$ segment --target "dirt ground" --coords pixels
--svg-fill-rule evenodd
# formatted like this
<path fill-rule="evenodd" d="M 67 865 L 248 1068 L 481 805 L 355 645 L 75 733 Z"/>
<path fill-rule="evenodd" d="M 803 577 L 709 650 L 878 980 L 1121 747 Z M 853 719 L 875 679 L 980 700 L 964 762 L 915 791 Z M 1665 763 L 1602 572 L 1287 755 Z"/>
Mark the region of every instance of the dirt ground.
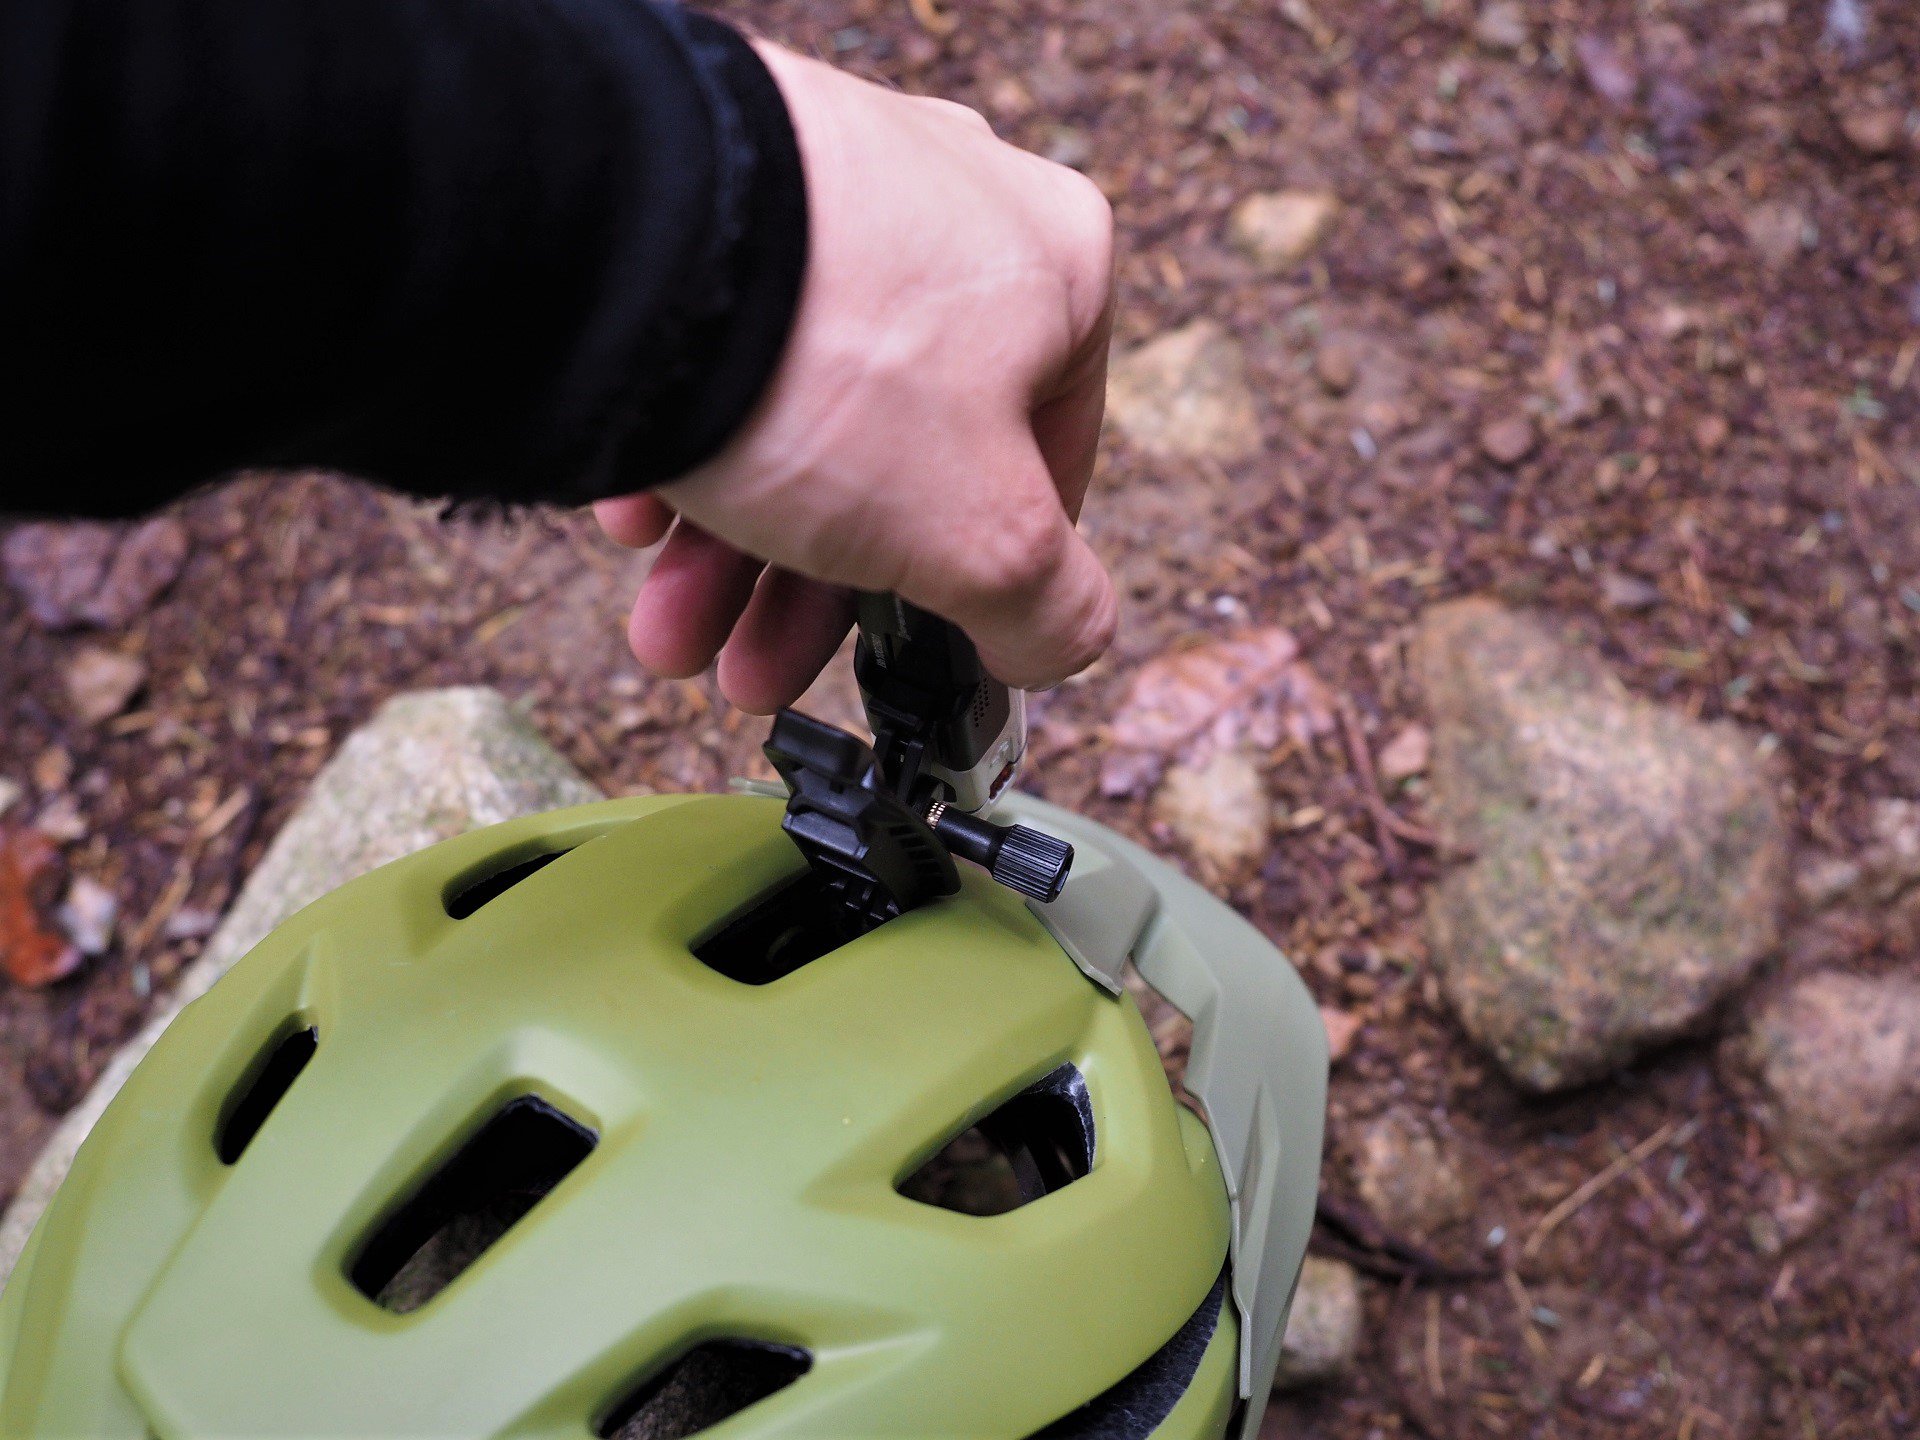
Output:
<path fill-rule="evenodd" d="M 1246 346 L 1267 448 L 1239 465 L 1153 461 L 1110 437 L 1088 528 L 1123 580 L 1130 611 L 1115 655 L 1039 705 L 1033 788 L 1153 840 L 1144 804 L 1099 794 L 1100 733 L 1133 665 L 1194 632 L 1285 624 L 1376 748 L 1421 713 L 1403 663 L 1411 622 L 1435 599 L 1481 591 L 1579 620 L 1637 691 L 1771 736 L 1804 845 L 1857 852 L 1870 799 L 1920 794 L 1920 362 L 1920 155 L 1911 125 L 1920 38 L 1901 0 L 1832 6 L 1770 0 L 1536 0 L 1512 9 L 1517 50 L 1458 0 L 1168 7 L 1143 0 L 770 0 L 751 16 L 772 35 L 904 87 L 973 103 L 1009 138 L 1086 169 L 1113 198 L 1122 228 L 1121 343 L 1208 315 Z M 1415 844 L 1387 864 L 1344 738 L 1276 751 L 1269 782 L 1294 824 L 1235 900 L 1296 958 L 1322 1002 L 1364 1022 L 1334 1074 L 1331 1143 L 1391 1102 L 1424 1110 L 1470 1158 L 1481 1189 L 1472 1225 L 1432 1242 L 1446 1266 L 1374 1262 L 1361 1364 L 1348 1380 L 1273 1405 L 1270 1436 L 1869 1437 L 1920 1428 L 1920 1157 L 1829 1195 L 1797 1184 L 1781 1169 L 1708 1036 L 1564 1100 L 1525 1099 L 1464 1042 L 1438 1001 L 1418 918 L 1437 860 Z M 501 685 L 594 780 L 615 791 L 714 785 L 750 760 L 763 723 L 725 711 L 708 685 L 649 682 L 624 657 L 622 609 L 645 563 L 607 547 L 579 517 L 454 520 L 330 476 L 251 476 L 182 505 L 193 548 L 181 580 L 131 624 L 88 636 L 47 632 L 0 589 L 0 773 L 26 786 L 21 812 L 63 818 L 68 864 L 118 894 L 123 916 L 113 948 L 49 991 L 0 988 L 0 1195 L 11 1191 L 38 1141 L 146 1010 L 339 738 L 397 689 L 461 681 Z M 1319 253 L 1285 280 L 1264 279 L 1224 241 L 1227 211 L 1249 191 L 1330 188 L 1343 212 Z M 1911 965 L 1872 913 L 1847 912 L 1796 928 L 1772 972 Z M 138 654 L 151 672 L 131 710 L 91 727 L 68 714 L 61 676 L 83 642 Z M 1650 1136 L 1656 1151 L 1528 1243 L 1562 1201 Z M 1483 428 L 1527 416 L 1540 443 L 1515 465 L 1488 458 Z M 1336 397 L 1313 374 L 1325 346 L 1354 357 L 1357 381 Z M 1352 1202 L 1337 1155 L 1325 1175 L 1335 1205 Z M 1418 823 L 1418 783 L 1392 799 Z"/>

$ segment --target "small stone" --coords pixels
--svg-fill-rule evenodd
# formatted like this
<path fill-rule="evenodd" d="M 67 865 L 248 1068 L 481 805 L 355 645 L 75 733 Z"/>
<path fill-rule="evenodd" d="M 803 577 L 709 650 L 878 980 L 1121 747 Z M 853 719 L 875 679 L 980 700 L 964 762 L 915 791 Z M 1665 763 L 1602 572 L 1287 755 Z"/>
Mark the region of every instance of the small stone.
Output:
<path fill-rule="evenodd" d="M 25 793 L 24 786 L 9 777 L 0 776 L 0 819 L 2 819 L 22 797 Z"/>
<path fill-rule="evenodd" d="M 1863 857 L 1863 867 L 1871 881 L 1873 898 L 1884 903 L 1920 881 L 1920 802 L 1902 798 L 1881 798 L 1871 803 L 1868 813 L 1869 845 Z"/>
<path fill-rule="evenodd" d="M 1524 7 L 1515 0 L 1491 0 L 1481 8 L 1473 24 L 1474 39 L 1484 48 L 1497 53 L 1513 53 L 1523 48 L 1531 37 Z"/>
<path fill-rule="evenodd" d="M 1358 1275 L 1351 1266 L 1337 1260 L 1310 1255 L 1304 1261 L 1283 1338 L 1279 1364 L 1273 1383 L 1276 1390 L 1292 1389 L 1337 1379 L 1352 1367 L 1360 1344 L 1362 1313 Z"/>
<path fill-rule="evenodd" d="M 1479 442 L 1483 453 L 1498 465 L 1508 468 L 1516 465 L 1532 453 L 1537 442 L 1535 429 L 1528 417 L 1515 415 L 1490 422 L 1479 431 Z"/>
<path fill-rule="evenodd" d="M 163 936 L 170 941 L 200 940 L 211 934 L 218 925 L 220 917 L 217 911 L 202 907 L 182 906 L 169 916 L 162 929 Z"/>
<path fill-rule="evenodd" d="M 1773 201 L 1756 204 L 1746 214 L 1744 228 L 1749 243 L 1767 267 L 1776 271 L 1783 270 L 1807 248 L 1810 223 L 1804 211 L 1790 202 Z"/>
<path fill-rule="evenodd" d="M 76 718 L 89 725 L 98 724 L 122 712 L 146 682 L 148 672 L 143 660 L 97 646 L 82 646 L 68 661 L 63 676 L 70 707 Z"/>
<path fill-rule="evenodd" d="M 50 794 L 63 790 L 71 783 L 74 769 L 72 754 L 62 747 L 55 745 L 42 750 L 34 759 L 31 772 L 34 785 L 44 794 Z"/>
<path fill-rule="evenodd" d="M 1599 579 L 1603 601 L 1609 608 L 1631 611 L 1650 609 L 1658 604 L 1661 595 L 1656 585 L 1640 577 L 1613 571 L 1605 571 Z"/>
<path fill-rule="evenodd" d="M 58 523 L 38 522 L 18 526 L 8 534 L 0 555 L 9 585 L 18 593 L 36 623 L 50 630 L 66 629 L 81 624 L 83 607 L 99 587 L 119 538 L 115 527 L 97 522 Z"/>
<path fill-rule="evenodd" d="M 1093 147 L 1091 139 L 1085 130 L 1074 126 L 1061 125 L 1054 127 L 1043 149 L 1044 156 L 1055 163 L 1077 170 L 1084 170 L 1093 157 Z"/>
<path fill-rule="evenodd" d="M 1759 1014 L 1748 1037 L 1748 1055 L 1766 1098 L 1764 1114 L 1788 1163 L 1802 1174 L 1833 1175 L 1878 1165 L 1920 1137 L 1920 984 L 1905 976 L 1868 977 L 1825 971 L 1800 981 Z"/>
<path fill-rule="evenodd" d="M 75 877 L 57 914 L 62 928 L 84 956 L 94 957 L 105 953 L 111 943 L 119 912 L 119 900 L 113 892 L 97 880 L 84 875 Z"/>
<path fill-rule="evenodd" d="M 1168 771 L 1153 799 L 1154 818 L 1169 827 L 1215 882 L 1245 877 L 1265 854 L 1270 837 L 1274 808 L 1261 770 L 1247 750 L 1223 747 L 1199 765 L 1178 764 Z"/>
<path fill-rule="evenodd" d="M 1390 784 L 1396 784 L 1425 772 L 1429 761 L 1431 744 L 1430 733 L 1425 726 L 1410 723 L 1380 750 L 1377 763 L 1380 778 Z"/>
<path fill-rule="evenodd" d="M 1846 139 L 1861 153 L 1871 156 L 1882 156 L 1892 153 L 1904 141 L 1907 117 L 1904 108 L 1894 105 L 1867 104 L 1846 109 L 1839 117 L 1840 128 Z"/>
<path fill-rule="evenodd" d="M 1255 194 L 1245 197 L 1230 214 L 1228 234 L 1231 243 L 1250 257 L 1266 273 L 1277 275 L 1290 271 L 1321 245 L 1340 210 L 1338 198 L 1330 192 L 1290 190 Z"/>
<path fill-rule="evenodd" d="M 99 587 L 80 607 L 81 618 L 97 626 L 115 628 L 123 626 L 147 611 L 180 574 L 190 551 L 190 534 L 179 520 L 163 515 L 136 525 L 119 543 L 105 569 Z"/>
<path fill-rule="evenodd" d="M 1010 120 L 1021 118 L 1031 112 L 1034 107 L 1033 97 L 1024 84 L 1016 76 L 1006 75 L 994 82 L 988 89 L 987 104 L 995 114 Z"/>
<path fill-rule="evenodd" d="M 1709 455 L 1717 453 L 1725 444 L 1730 434 L 1730 426 L 1725 417 L 1718 414 L 1709 414 L 1700 418 L 1693 429 L 1696 443 L 1703 452 Z"/>
<path fill-rule="evenodd" d="M 1358 377 L 1358 369 L 1356 359 L 1350 350 L 1336 343 L 1328 342 L 1320 346 L 1315 353 L 1314 364 L 1316 378 L 1327 392 L 1336 396 L 1344 395 L 1352 389 Z"/>
<path fill-rule="evenodd" d="M 1107 412 L 1125 437 L 1151 454 L 1169 457 L 1210 458 L 1225 464 L 1249 458 L 1262 448 L 1260 425 L 1241 346 L 1214 321 L 1203 319 L 1163 335 L 1116 359 L 1110 371 Z"/>
<path fill-rule="evenodd" d="M 1623 107 L 1631 104 L 1637 94 L 1639 82 L 1637 75 L 1621 50 L 1612 40 L 1594 33 L 1585 33 L 1575 40 L 1575 54 L 1586 80 L 1595 93 L 1612 105 Z"/>
<path fill-rule="evenodd" d="M 118 627 L 144 612 L 177 577 L 187 557 L 191 539 L 182 523 L 170 517 L 157 517 L 130 529 L 98 522 L 32 523 L 15 527 L 0 550 L 0 566 L 38 624 L 57 631 L 82 625 Z"/>
<path fill-rule="evenodd" d="M 33 823 L 36 830 L 58 844 L 70 844 L 84 837 L 88 831 L 88 826 L 75 797 L 69 793 L 62 793 L 55 796 L 44 805 Z"/>
<path fill-rule="evenodd" d="M 1709 105 L 1696 88 L 1680 75 L 1668 73 L 1656 76 L 1649 87 L 1646 106 L 1656 140 L 1664 152 L 1672 152 L 1690 145 L 1710 111 Z"/>
<path fill-rule="evenodd" d="M 1656 1046 L 1698 1027 L 1775 946 L 1788 885 L 1788 835 L 1772 779 L 1749 735 L 1632 697 L 1590 649 L 1565 642 L 1544 624 L 1480 599 L 1434 606 L 1422 619 L 1414 660 L 1432 714 L 1434 809 L 1449 849 L 1476 857 L 1442 878 L 1430 893 L 1427 929 L 1443 992 L 1467 1032 L 1525 1087 L 1551 1092 L 1600 1078 Z"/>
<path fill-rule="evenodd" d="M 1357 1194 L 1364 1205 L 1387 1229 L 1403 1237 L 1425 1241 L 1471 1219 L 1475 1201 L 1474 1189 L 1463 1167 L 1425 1119 L 1405 1108 L 1387 1111 L 1363 1126 L 1350 1145 L 1349 1166 Z"/>
<path fill-rule="evenodd" d="M 1795 865 L 1794 887 L 1797 898 L 1804 909 L 1811 911 L 1826 909 L 1843 899 L 1859 885 L 1863 873 L 1860 865 L 1844 857 L 1830 854 L 1816 854 L 1800 858 Z"/>

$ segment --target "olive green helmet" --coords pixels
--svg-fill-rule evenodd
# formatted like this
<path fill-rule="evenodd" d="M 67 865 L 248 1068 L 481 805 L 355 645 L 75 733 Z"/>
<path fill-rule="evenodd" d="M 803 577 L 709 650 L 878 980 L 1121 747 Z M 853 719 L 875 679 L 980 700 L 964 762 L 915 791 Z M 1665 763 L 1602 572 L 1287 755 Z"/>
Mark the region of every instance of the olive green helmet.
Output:
<path fill-rule="evenodd" d="M 1193 1072 L 1214 1127 L 1175 1102 L 1134 1001 L 1112 985 L 1119 959 L 1166 951 L 1166 921 L 1200 893 L 1099 828 L 1028 805 L 1033 821 L 1075 831 L 1095 915 L 1033 907 L 976 874 L 955 894 L 837 948 L 819 938 L 806 873 L 771 799 L 734 796 L 625 799 L 513 822 L 440 844 L 346 885 L 286 922 L 170 1027 L 96 1125 L 0 1299 L 0 1435 L 178 1440 L 276 1436 L 895 1436 L 1216 1436 L 1255 1425 L 1311 1213 L 1326 1062 L 1299 980 L 1278 956 L 1260 1034 L 1285 1061 L 1233 1061 L 1206 1015 L 1197 1015 Z"/>

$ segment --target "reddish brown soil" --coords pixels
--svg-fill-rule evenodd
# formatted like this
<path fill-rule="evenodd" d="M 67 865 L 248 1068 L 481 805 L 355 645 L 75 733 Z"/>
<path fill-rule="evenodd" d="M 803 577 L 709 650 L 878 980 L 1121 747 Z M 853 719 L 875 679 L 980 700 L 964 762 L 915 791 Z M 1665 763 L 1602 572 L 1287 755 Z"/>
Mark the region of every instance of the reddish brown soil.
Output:
<path fill-rule="evenodd" d="M 1772 735 L 1803 842 L 1852 853 L 1872 797 L 1920 793 L 1914 638 L 1920 626 L 1920 164 L 1911 134 L 1877 157 L 1850 140 L 1874 105 L 1913 106 L 1920 40 L 1896 0 L 1862 0 L 1873 27 L 1857 57 L 1823 44 L 1817 5 L 1529 2 L 1530 44 L 1510 55 L 1478 48 L 1460 0 L 1176 9 L 1136 0 L 955 2 L 952 33 L 936 38 L 904 3 L 773 0 L 755 13 L 770 33 L 912 89 L 968 100 L 1020 143 L 1078 162 L 1113 196 L 1123 231 L 1122 340 L 1212 315 L 1246 344 L 1269 444 L 1262 458 L 1225 468 L 1152 461 L 1112 443 L 1088 523 L 1132 598 L 1116 656 L 1040 706 L 1037 788 L 1147 836 L 1144 806 L 1097 795 L 1098 732 L 1132 665 L 1186 634 L 1252 620 L 1289 625 L 1377 747 L 1420 711 L 1403 663 L 1411 621 L 1436 598 L 1479 590 L 1580 619 L 1638 691 Z M 1286 833 L 1258 878 L 1232 896 L 1290 951 L 1322 1000 L 1366 1021 L 1334 1079 L 1331 1141 L 1389 1102 L 1426 1109 L 1468 1154 L 1483 1191 L 1473 1226 L 1433 1246 L 1492 1279 L 1370 1285 L 1365 1353 L 1350 1380 L 1272 1407 L 1272 1436 L 1886 1436 L 1920 1423 L 1920 1159 L 1824 1196 L 1787 1178 L 1706 1037 L 1589 1091 L 1548 1103 L 1521 1097 L 1464 1044 L 1438 1003 L 1417 919 L 1435 859 L 1411 845 L 1397 870 L 1385 863 L 1342 737 L 1274 755 L 1271 782 L 1290 814 L 1327 814 Z M 396 689 L 466 680 L 502 685 L 594 779 L 612 788 L 711 786 L 750 756 L 760 724 L 718 709 L 708 686 L 644 682 L 623 657 L 620 610 L 640 571 L 574 518 L 454 522 L 337 479 L 254 477 L 185 504 L 195 551 L 173 591 L 109 643 L 145 656 L 153 677 L 133 712 L 93 729 L 67 719 L 59 677 L 79 638 L 44 633 L 0 590 L 0 773 L 28 785 L 18 816 L 70 798 L 85 829 L 67 857 L 120 893 L 125 913 L 116 946 L 72 980 L 38 995 L 0 989 L 0 1191 L 198 941 L 166 938 L 167 917 L 219 906 L 337 739 Z M 1331 187 L 1345 204 L 1329 243 L 1291 279 L 1262 280 L 1221 239 L 1234 200 L 1276 186 Z M 1911 964 L 1873 913 L 1844 913 L 1796 931 L 1775 971 Z M 1669 1126 L 1663 1146 L 1523 1253 L 1542 1217 L 1619 1153 Z M 1599 96 L 1577 57 L 1583 35 L 1608 38 L 1640 84 L 1625 105 Z M 1485 457 L 1483 426 L 1530 414 L 1541 443 L 1512 469 Z M 1358 361 L 1354 390 L 1334 399 L 1313 378 L 1315 348 L 1335 343 Z M 1614 605 L 1624 576 L 1652 587 L 1636 609 Z M 1337 1158 L 1325 1173 L 1336 1200 L 1351 1193 Z M 1417 821 L 1418 784 L 1391 799 Z"/>

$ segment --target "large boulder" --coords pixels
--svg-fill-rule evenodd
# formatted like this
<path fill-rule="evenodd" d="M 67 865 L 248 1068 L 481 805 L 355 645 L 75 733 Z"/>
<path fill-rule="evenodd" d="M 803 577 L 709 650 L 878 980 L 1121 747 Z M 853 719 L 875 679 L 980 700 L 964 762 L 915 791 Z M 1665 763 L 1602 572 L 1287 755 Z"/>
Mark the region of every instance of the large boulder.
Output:
<path fill-rule="evenodd" d="M 1473 857 L 1435 887 L 1428 911 L 1430 939 L 1445 993 L 1466 1030 L 1524 1087 L 1550 1092 L 1600 1078 L 1654 1046 L 1695 1028 L 1775 944 L 1788 860 L 1787 832 L 1769 775 L 1749 737 L 1729 725 L 1701 723 L 1631 696 L 1590 649 L 1563 641 L 1544 624 L 1477 599 L 1436 606 L 1422 619 L 1415 659 L 1433 717 L 1432 779 L 1438 816 L 1448 847 Z"/>
<path fill-rule="evenodd" d="M 1760 1011 L 1746 1039 L 1746 1053 L 1763 1091 L 1762 1113 L 1790 1166 L 1806 1175 L 1836 1175 L 1880 1163 L 1920 1137 L 1920 983 L 1904 976 L 1868 977 L 1825 971 L 1799 981 Z"/>
<path fill-rule="evenodd" d="M 63 1178 L 82 1140 L 135 1066 L 178 1012 L 210 987 L 234 962 L 295 911 L 365 871 L 470 829 L 602 797 L 590 783 L 489 688 L 455 688 L 398 695 L 344 742 L 269 847 L 206 947 L 148 1023 L 113 1057 L 94 1086 L 54 1132 L 0 1223 L 0 1283 L 10 1272 L 28 1235 Z"/>

